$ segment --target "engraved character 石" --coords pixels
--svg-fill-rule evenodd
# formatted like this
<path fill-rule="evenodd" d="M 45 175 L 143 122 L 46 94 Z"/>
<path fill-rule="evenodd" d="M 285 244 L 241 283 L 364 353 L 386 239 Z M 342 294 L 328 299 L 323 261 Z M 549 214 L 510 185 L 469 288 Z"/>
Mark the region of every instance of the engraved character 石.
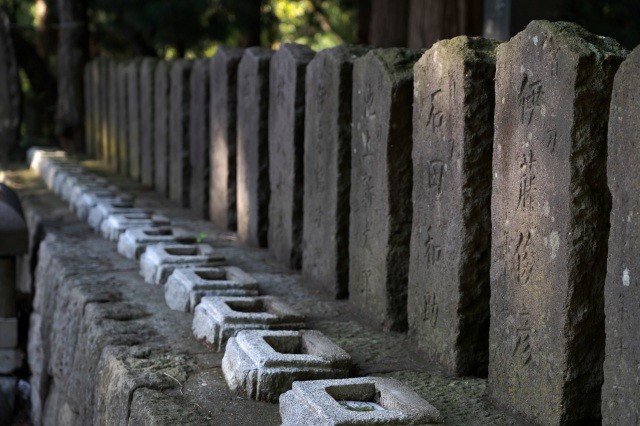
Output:
<path fill-rule="evenodd" d="M 430 98 L 431 105 L 426 125 L 428 129 L 430 126 L 432 131 L 442 126 L 444 117 L 444 114 L 441 108 L 437 105 L 439 96 L 443 91 L 439 89 L 431 93 Z"/>

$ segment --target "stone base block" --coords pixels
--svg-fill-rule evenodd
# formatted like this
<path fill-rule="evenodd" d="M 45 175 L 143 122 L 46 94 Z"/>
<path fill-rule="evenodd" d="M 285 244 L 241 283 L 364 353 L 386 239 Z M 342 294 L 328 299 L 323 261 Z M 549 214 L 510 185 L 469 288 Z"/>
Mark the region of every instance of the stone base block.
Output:
<path fill-rule="evenodd" d="M 126 213 L 124 214 L 110 214 L 101 224 L 101 234 L 103 237 L 112 241 L 118 241 L 119 237 L 128 229 L 137 229 L 150 228 L 170 225 L 170 221 L 166 216 L 160 215 L 156 215 L 145 213 Z"/>
<path fill-rule="evenodd" d="M 111 214 L 122 214 L 145 213 L 151 213 L 149 209 L 133 208 L 133 201 L 124 200 L 119 201 L 106 201 L 98 202 L 94 207 L 90 209 L 87 219 L 89 226 L 97 232 L 100 231 L 102 222 Z"/>
<path fill-rule="evenodd" d="M 297 330 L 305 327 L 304 317 L 288 305 L 276 298 L 267 296 L 259 297 L 203 297 L 200 303 L 195 307 L 192 328 L 195 337 L 203 340 L 219 351 L 223 348 L 227 340 L 243 330 Z"/>
<path fill-rule="evenodd" d="M 0 318 L 0 349 L 10 349 L 18 347 L 18 327 L 17 318 Z"/>
<path fill-rule="evenodd" d="M 313 380 L 348 377 L 352 359 L 348 354 L 320 332 L 315 330 L 297 331 L 269 331 L 251 330 L 241 332 L 235 337 L 229 339 L 222 363 L 222 371 L 229 388 L 246 397 L 267 402 L 277 402 L 280 395 L 290 389 L 294 381 L 305 380 Z"/>
<path fill-rule="evenodd" d="M 180 228 L 164 227 L 149 227 L 147 228 L 139 228 L 127 229 L 120 237 L 118 241 L 118 252 L 129 259 L 139 259 L 148 246 L 160 244 L 196 244 L 196 236 L 191 232 Z"/>
<path fill-rule="evenodd" d="M 86 192 L 76 198 L 74 202 L 72 202 L 72 209 L 80 220 L 85 221 L 88 219 L 90 211 L 99 203 L 112 203 L 116 204 L 121 203 L 127 203 L 132 205 L 134 198 L 128 194 L 120 193 L 112 187 L 105 188 L 107 189 Z"/>
<path fill-rule="evenodd" d="M 108 183 L 106 179 L 102 178 L 84 172 L 82 173 L 74 174 L 61 181 L 58 195 L 65 201 L 71 201 L 72 194 L 75 188 L 80 188 L 84 187 L 89 188 L 94 188 L 94 189 L 107 187 Z"/>
<path fill-rule="evenodd" d="M 283 426 L 322 426 L 345 425 L 422 425 L 443 423 L 443 418 L 439 411 L 408 387 L 393 379 L 375 377 L 351 378 L 350 379 L 334 380 L 300 381 L 293 383 L 292 389 L 280 396 L 280 412 Z"/>
<path fill-rule="evenodd" d="M 20 368 L 22 364 L 21 353 L 16 349 L 0 349 L 0 374 L 9 374 L 13 373 L 16 369 Z"/>
<path fill-rule="evenodd" d="M 13 377 L 0 377 L 0 424 L 5 425 L 9 425 L 13 424 L 13 415 L 15 403 L 16 391 L 16 379 Z"/>
<path fill-rule="evenodd" d="M 176 268 L 189 268 L 203 267 L 222 266 L 226 264 L 226 260 L 223 256 L 216 254 L 211 246 L 207 244 L 163 244 L 146 247 L 147 248 L 140 258 L 140 273 L 148 284 L 160 284 L 164 285 L 171 274 Z"/>
<path fill-rule="evenodd" d="M 72 177 L 77 176 L 84 175 L 85 171 L 82 167 L 74 163 L 72 164 L 52 164 L 45 169 L 44 179 L 47 186 L 51 191 L 58 195 L 62 194 L 62 188 L 66 180 Z"/>
<path fill-rule="evenodd" d="M 171 309 L 186 312 L 192 312 L 204 296 L 225 296 L 236 297 L 259 296 L 258 282 L 250 275 L 236 267 L 221 267 L 213 268 L 176 269 L 168 279 L 165 289 L 165 299 L 167 304 Z"/>

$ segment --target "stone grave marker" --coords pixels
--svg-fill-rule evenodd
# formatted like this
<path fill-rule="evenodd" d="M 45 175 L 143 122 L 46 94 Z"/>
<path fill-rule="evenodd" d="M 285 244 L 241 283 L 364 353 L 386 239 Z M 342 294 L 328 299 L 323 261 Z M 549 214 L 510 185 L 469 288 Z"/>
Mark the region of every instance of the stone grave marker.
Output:
<path fill-rule="evenodd" d="M 489 361 L 489 396 L 495 402 L 533 422 L 544 424 L 585 424 L 599 419 L 605 335 L 603 301 L 609 226 L 610 198 L 606 180 L 607 126 L 613 77 L 626 52 L 615 40 L 593 35 L 575 24 L 563 22 L 533 21 L 526 29 L 497 49 L 495 130 L 493 156 L 491 282 Z"/>
<path fill-rule="evenodd" d="M 118 173 L 124 176 L 129 176 L 129 148 L 128 144 L 129 134 L 128 127 L 130 122 L 129 117 L 127 74 L 128 61 L 123 61 L 116 64 L 117 86 L 116 102 L 117 106 L 116 115 L 117 137 L 116 146 L 117 144 L 117 167 Z"/>
<path fill-rule="evenodd" d="M 304 180 L 302 269 L 305 277 L 329 289 L 338 299 L 348 296 L 349 258 L 348 254 L 349 234 L 349 210 L 351 154 L 352 73 L 354 60 L 365 54 L 369 49 L 363 46 L 351 46 L 346 45 L 320 51 L 308 65 L 306 77 L 306 107 L 304 149 Z"/>
<path fill-rule="evenodd" d="M 153 58 L 144 58 L 141 63 L 140 68 L 140 129 L 141 181 L 144 186 L 149 188 L 154 186 L 155 146 L 154 132 L 155 92 L 155 72 L 158 61 Z"/>
<path fill-rule="evenodd" d="M 83 70 L 84 98 L 84 117 L 86 153 L 92 159 L 95 155 L 95 142 L 93 130 L 94 126 L 93 117 L 93 103 L 92 99 L 93 95 L 93 87 L 94 83 L 92 71 L 95 61 L 89 61 L 85 66 Z"/>
<path fill-rule="evenodd" d="M 190 177 L 189 162 L 189 79 L 193 61 L 185 60 L 178 60 L 172 63 L 170 71 L 169 118 L 169 198 L 185 207 L 189 206 L 189 181 Z"/>
<path fill-rule="evenodd" d="M 209 209 L 208 203 L 209 193 L 209 134 L 210 122 L 208 113 L 209 109 L 209 61 L 205 59 L 199 59 L 194 62 L 190 78 L 189 145 L 190 164 L 191 174 L 189 195 L 190 199 L 190 208 L 203 218 L 207 218 Z"/>
<path fill-rule="evenodd" d="M 490 212 L 494 98 L 495 53 L 498 42 L 463 36 L 438 42 L 424 54 L 414 67 L 413 153 L 413 210 L 407 304 L 409 332 L 420 347 L 455 375 L 486 375 L 488 360 L 489 301 L 490 293 L 489 283 L 491 220 Z"/>
<path fill-rule="evenodd" d="M 349 256 L 349 299 L 353 305 L 383 329 L 396 331 L 405 330 L 407 326 L 407 283 L 410 235 L 411 231 L 411 208 L 412 169 L 411 162 L 412 136 L 413 67 L 421 53 L 405 49 L 391 48 L 374 50 L 355 61 L 353 87 L 353 116 L 350 211 Z"/>
<path fill-rule="evenodd" d="M 129 176 L 136 181 L 140 181 L 141 169 L 141 142 L 140 137 L 141 133 L 140 124 L 140 118 L 142 106 L 141 102 L 140 81 L 140 69 L 141 59 L 130 60 L 127 66 L 127 92 L 128 140 L 129 158 L 128 164 Z"/>
<path fill-rule="evenodd" d="M 114 171 L 118 171 L 118 159 L 119 155 L 118 146 L 119 129 L 118 124 L 119 109 L 118 94 L 118 67 L 119 61 L 114 60 L 110 60 L 108 74 L 109 72 L 109 156 L 111 169 Z"/>
<path fill-rule="evenodd" d="M 306 67 L 313 57 L 315 52 L 305 46 L 294 44 L 283 44 L 273 57 L 270 66 L 269 141 L 269 165 L 270 189 L 268 245 L 271 252 L 278 261 L 293 269 L 301 268 L 302 213 L 303 203 L 303 168 L 305 101 L 304 83 Z"/>
<path fill-rule="evenodd" d="M 210 101 L 211 147 L 210 157 L 211 167 L 209 211 L 211 220 L 220 228 L 235 230 L 237 225 L 236 214 L 236 142 L 237 92 L 237 77 L 238 65 L 243 53 L 243 49 L 221 46 L 210 62 L 210 83 L 211 97 Z"/>
<path fill-rule="evenodd" d="M 8 18 L 4 13 L 0 11 L 0 162 L 8 161 L 8 155 L 18 142 L 18 130 L 20 119 L 20 90 L 17 64 L 10 33 L 10 23 Z"/>
<path fill-rule="evenodd" d="M 268 136 L 269 82 L 270 61 L 274 52 L 268 48 L 252 47 L 245 50 L 238 66 L 237 129 L 237 179 L 237 225 L 238 237 L 240 241 L 258 246 L 266 247 L 268 231 L 268 210 L 270 194 L 269 177 Z"/>
<path fill-rule="evenodd" d="M 99 159 L 103 158 L 102 124 L 105 117 L 105 111 L 103 108 L 104 103 L 102 99 L 106 96 L 106 91 L 102 91 L 103 83 L 103 66 L 104 60 L 101 58 L 97 58 L 92 62 L 91 73 L 92 84 L 90 98 L 91 96 L 92 131 L 94 158 Z"/>
<path fill-rule="evenodd" d="M 608 184 L 612 196 L 611 227 L 608 246 L 607 274 L 605 284 L 605 332 L 606 338 L 604 368 L 604 383 L 602 389 L 602 423 L 606 425 L 638 424 L 640 417 L 640 342 L 640 272 L 637 261 L 640 256 L 640 228 L 638 224 L 640 209 L 640 175 L 636 172 L 640 159 L 640 112 L 638 101 L 640 97 L 640 48 L 636 48 L 621 65 L 615 77 L 609 119 L 608 142 L 608 162 L 607 166 Z"/>
<path fill-rule="evenodd" d="M 169 192 L 169 161 L 170 157 L 169 150 L 169 108 L 170 103 L 169 96 L 170 90 L 169 71 L 171 67 L 171 62 L 165 61 L 159 61 L 154 72 L 154 102 L 153 106 L 154 110 L 153 136 L 154 142 L 154 187 L 156 192 L 163 196 L 168 196 Z"/>

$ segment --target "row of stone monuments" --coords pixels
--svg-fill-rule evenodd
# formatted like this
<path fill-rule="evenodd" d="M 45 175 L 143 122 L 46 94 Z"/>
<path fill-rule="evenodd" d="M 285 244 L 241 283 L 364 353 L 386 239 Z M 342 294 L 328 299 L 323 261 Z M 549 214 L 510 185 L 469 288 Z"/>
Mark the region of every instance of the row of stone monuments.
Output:
<path fill-rule="evenodd" d="M 278 260 L 342 297 L 383 329 L 408 332 L 419 347 L 456 375 L 488 375 L 491 400 L 531 421 L 544 424 L 570 424 L 602 418 L 604 424 L 638 424 L 640 417 L 640 294 L 636 216 L 640 202 L 639 159 L 640 49 L 629 55 L 616 41 L 593 35 L 573 23 L 535 21 L 505 44 L 467 36 L 439 42 L 426 52 L 346 46 L 315 52 L 301 45 L 285 44 L 278 50 L 220 48 L 214 58 L 176 61 L 96 59 L 86 68 L 88 153 L 109 162 L 114 169 L 209 217 L 222 228 L 237 229 L 240 240 L 268 248 Z"/>

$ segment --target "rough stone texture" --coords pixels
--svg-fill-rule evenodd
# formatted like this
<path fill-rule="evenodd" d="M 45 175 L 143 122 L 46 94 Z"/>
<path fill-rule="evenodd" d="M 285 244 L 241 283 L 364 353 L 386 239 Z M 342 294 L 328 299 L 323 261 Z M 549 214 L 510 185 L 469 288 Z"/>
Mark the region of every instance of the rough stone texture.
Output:
<path fill-rule="evenodd" d="M 155 72 L 158 61 L 153 58 L 145 58 L 141 61 L 140 70 L 140 78 L 139 82 L 140 88 L 140 155 L 141 181 L 143 185 L 149 188 L 153 187 L 154 183 L 154 158 L 156 142 L 154 133 L 155 91 Z"/>
<path fill-rule="evenodd" d="M 168 196 L 169 192 L 169 165 L 170 161 L 169 140 L 169 112 L 170 98 L 169 100 L 170 87 L 169 70 L 172 63 L 165 61 L 159 61 L 154 72 L 154 101 L 153 105 L 154 111 L 153 136 L 154 154 L 154 188 L 156 192 L 162 196 Z"/>
<path fill-rule="evenodd" d="M 16 317 L 2 317 L 0 320 L 0 349 L 7 349 L 16 348 L 18 344 L 18 322 Z M 12 309 L 15 313 L 15 307 L 9 307 L 5 305 L 4 300 L 0 304 L 0 312 L 5 316 L 8 311 Z M 2 262 L 3 267 L 7 262 Z M 6 297 L 4 290 L 2 295 Z M 13 301 L 15 304 L 15 299 Z"/>
<path fill-rule="evenodd" d="M 405 330 L 407 326 L 407 281 L 412 208 L 411 203 L 412 173 L 411 157 L 412 139 L 413 65 L 419 58 L 419 52 L 393 48 L 374 50 L 355 61 L 353 88 L 353 122 L 350 205 L 349 262 L 349 299 L 353 305 L 383 329 L 396 331 Z"/>
<path fill-rule="evenodd" d="M 341 46 L 319 52 L 309 64 L 306 75 L 306 99 L 304 153 L 304 186 L 303 215 L 302 270 L 305 277 L 331 290 L 337 298 L 347 297 L 349 272 L 349 198 L 350 194 L 352 87 L 353 62 L 369 50 L 363 46 Z"/>
<path fill-rule="evenodd" d="M 234 336 L 242 330 L 297 330 L 305 327 L 304 316 L 278 298 L 268 296 L 252 297 L 216 297 L 203 297 L 200 304 L 195 307 L 192 328 L 194 336 L 213 346 L 218 352 L 223 349 L 228 339 Z"/>
<path fill-rule="evenodd" d="M 169 198 L 185 207 L 189 205 L 189 187 L 190 183 L 189 154 L 189 100 L 190 96 L 189 83 L 192 61 L 186 60 L 178 60 L 172 63 L 170 71 L 169 118 L 169 156 L 168 160 L 169 166 Z"/>
<path fill-rule="evenodd" d="M 126 73 L 127 88 L 128 144 L 128 174 L 134 180 L 139 181 L 141 174 L 141 110 L 144 104 L 141 103 L 140 78 L 140 71 L 141 59 L 134 59 L 128 62 Z"/>
<path fill-rule="evenodd" d="M 237 225 L 236 212 L 236 128 L 237 106 L 237 74 L 238 66 L 243 54 L 243 49 L 221 46 L 210 62 L 210 72 L 211 102 L 210 106 L 211 140 L 211 150 L 210 154 L 211 168 L 209 211 L 211 220 L 220 228 L 235 230 Z"/>
<path fill-rule="evenodd" d="M 126 213 L 124 214 L 111 214 L 101 223 L 100 232 L 103 238 L 117 242 L 119 238 L 126 230 L 139 228 L 140 229 L 151 228 L 170 225 L 170 221 L 167 217 L 160 215 L 153 215 L 149 213 Z"/>
<path fill-rule="evenodd" d="M 177 243 L 184 244 L 196 244 L 196 236 L 191 232 L 179 228 L 163 227 L 148 227 L 141 229 L 128 229 L 122 234 L 118 240 L 118 252 L 122 255 L 130 259 L 138 259 L 149 245 L 166 244 L 173 244 Z"/>
<path fill-rule="evenodd" d="M 117 97 L 116 101 L 117 107 L 116 128 L 117 134 L 117 172 L 124 176 L 129 176 L 129 163 L 130 159 L 129 144 L 129 125 L 131 122 L 129 115 L 127 72 L 129 61 L 123 61 L 116 64 L 117 84 Z"/>
<path fill-rule="evenodd" d="M 43 299 L 49 304 L 57 304 L 62 298 L 79 297 L 91 290 L 117 290 L 122 298 L 121 302 L 90 302 L 91 305 L 116 306 L 123 302 L 142 304 L 151 315 L 139 321 L 159 328 L 159 334 L 167 339 L 162 346 L 176 351 L 186 350 L 195 354 L 200 367 L 179 387 L 162 391 L 139 387 L 134 393 L 130 413 L 130 423 L 135 424 L 142 419 L 150 424 L 231 424 L 235 425 L 280 424 L 276 405 L 235 397 L 228 389 L 220 370 L 222 355 L 199 345 L 193 346 L 190 339 L 191 315 L 168 310 L 162 290 L 157 287 L 143 285 L 135 262 L 115 254 L 114 246 L 91 234 L 85 225 L 78 223 L 56 196 L 47 192 L 32 172 L 8 170 L 4 178 L 11 182 L 20 183 L 20 193 L 30 229 L 38 230 L 39 238 L 47 236 L 58 241 L 54 251 L 62 263 L 43 265 L 42 273 L 36 281 L 38 292 L 53 285 L 53 279 L 75 291 L 71 292 L 48 292 Z M 222 232 L 208 221 L 196 220 L 191 213 L 119 176 L 111 176 L 110 181 L 135 196 L 137 205 L 161 211 L 195 233 L 204 232 L 229 261 L 251 274 L 259 281 L 261 292 L 279 297 L 305 315 L 308 326 L 321 331 L 350 354 L 356 367 L 355 374 L 383 376 L 400 380 L 434 405 L 450 424 L 515 425 L 516 421 L 487 402 L 487 380 L 473 377 L 455 378 L 445 373 L 422 354 L 414 352 L 406 334 L 380 332 L 359 316 L 353 315 L 351 306 L 315 288 L 308 288 L 304 279 L 271 259 L 265 250 L 238 244 L 229 232 Z M 42 404 L 56 408 L 63 414 L 72 412 L 64 392 L 68 388 L 53 381 Z M 37 335 L 45 336 L 45 346 L 52 342 L 73 351 L 75 347 L 70 339 L 50 340 L 51 334 L 39 332 L 30 334 L 33 338 L 30 344 L 36 353 L 42 349 Z M 80 302 L 77 310 L 60 309 L 73 325 L 85 312 L 85 302 Z M 90 384 L 80 390 L 94 389 L 98 380 L 91 376 L 84 376 Z M 125 268 L 126 272 L 107 281 L 105 274 Z M 105 322 L 105 318 L 93 316 L 83 325 Z M 195 411 L 201 421 L 195 421 L 187 414 Z M 101 352 L 103 346 L 94 344 L 90 350 Z M 122 329 L 110 330 L 110 337 L 117 336 Z M 87 161 L 87 166 L 93 169 L 103 167 Z M 32 380 L 42 381 L 43 375 L 38 372 Z M 95 266 L 104 267 L 104 271 L 94 273 Z M 37 323 L 39 316 L 36 312 L 31 319 Z M 66 272 L 59 272 L 60 264 L 65 265 Z M 107 321 L 122 326 L 124 321 Z M 44 324 L 51 324 L 51 318 L 44 318 Z M 37 258 L 37 251 L 30 256 Z M 49 256 L 45 253 L 40 261 Z M 131 327 L 140 327 L 140 322 Z"/>
<path fill-rule="evenodd" d="M 111 171 L 118 171 L 118 159 L 119 155 L 118 148 L 118 137 L 119 132 L 118 121 L 119 112 L 118 95 L 118 61 L 113 60 L 109 60 L 107 73 L 108 75 L 108 122 L 107 127 L 108 131 L 107 142 L 107 158 Z"/>
<path fill-rule="evenodd" d="M 182 269 L 175 269 L 168 279 L 165 288 L 165 301 L 171 309 L 192 313 L 203 297 L 216 296 L 245 297 L 258 296 L 259 288 L 257 280 L 239 268 L 231 266 L 225 267 Z"/>
<path fill-rule="evenodd" d="M 303 175 L 305 101 L 305 72 L 308 64 L 314 56 L 314 52 L 305 46 L 294 44 L 283 44 L 273 57 L 270 64 L 269 127 L 269 170 L 270 188 L 268 245 L 270 251 L 278 261 L 294 269 L 300 269 L 302 258 L 302 241 Z"/>
<path fill-rule="evenodd" d="M 377 425 L 441 424 L 444 419 L 438 410 L 408 387 L 393 379 L 378 377 L 344 379 L 303 381 L 293 383 L 292 389 L 280 396 L 280 410 L 283 426 L 291 426 Z M 377 404 L 381 409 L 375 410 L 349 410 L 339 402 L 358 401 Z"/>
<path fill-rule="evenodd" d="M 604 349 L 604 285 L 611 202 L 606 180 L 607 126 L 610 98 L 614 74 L 626 53 L 615 40 L 593 35 L 573 23 L 534 21 L 522 32 L 498 48 L 496 71 L 496 98 L 492 202 L 491 301 L 489 380 L 490 398 L 533 422 L 548 424 L 587 423 L 600 418 L 600 395 Z"/>
<path fill-rule="evenodd" d="M 413 210 L 407 306 L 409 331 L 419 346 L 453 373 L 459 375 L 486 375 L 488 361 L 490 237 L 491 168 L 493 132 L 495 57 L 497 42 L 463 36 L 436 43 L 414 66 L 413 153 Z"/>
<path fill-rule="evenodd" d="M 270 194 L 268 144 L 269 82 L 270 61 L 274 52 L 269 49 L 254 47 L 245 50 L 238 66 L 237 133 L 237 179 L 237 228 L 239 241 L 266 248 L 268 232 L 268 214 Z"/>
<path fill-rule="evenodd" d="M 605 330 L 606 340 L 604 366 L 604 383 L 602 389 L 602 424 L 607 425 L 633 424 L 640 422 L 640 385 L 640 284 L 637 260 L 640 255 L 638 216 L 640 212 L 640 199 L 638 192 L 640 177 L 636 172 L 640 154 L 640 110 L 637 103 L 640 98 L 640 48 L 636 48 L 621 65 L 614 80 L 608 131 L 608 161 L 607 165 L 608 185 L 612 195 L 611 228 L 608 246 L 607 274 L 605 284 Z"/>
<path fill-rule="evenodd" d="M 18 142 L 18 135 L 20 120 L 20 90 L 17 64 L 10 33 L 10 23 L 8 18 L 4 12 L 0 12 L 0 142 L 0 162 L 8 161 L 8 155 Z"/>
<path fill-rule="evenodd" d="M 209 76 L 208 61 L 204 59 L 199 59 L 194 61 L 190 77 L 189 130 L 189 150 L 191 175 L 189 196 L 190 200 L 189 205 L 191 210 L 195 211 L 201 218 L 207 218 L 209 209 L 208 203 L 209 195 L 209 129 L 210 125 L 209 114 Z"/>
<path fill-rule="evenodd" d="M 346 352 L 317 330 L 289 331 L 244 330 L 239 332 L 236 336 L 229 339 L 222 363 L 222 370 L 226 381 L 230 389 L 248 398 L 276 403 L 280 395 L 290 389 L 293 382 L 297 381 L 344 378 L 348 376 L 351 365 L 351 358 Z"/>
<path fill-rule="evenodd" d="M 169 244 L 165 245 L 155 245 L 147 248 L 140 258 L 140 275 L 142 275 L 147 283 L 154 284 L 164 285 L 171 274 L 176 268 L 187 268 L 206 267 L 226 265 L 225 258 L 215 251 L 212 247 L 207 244 Z"/>

